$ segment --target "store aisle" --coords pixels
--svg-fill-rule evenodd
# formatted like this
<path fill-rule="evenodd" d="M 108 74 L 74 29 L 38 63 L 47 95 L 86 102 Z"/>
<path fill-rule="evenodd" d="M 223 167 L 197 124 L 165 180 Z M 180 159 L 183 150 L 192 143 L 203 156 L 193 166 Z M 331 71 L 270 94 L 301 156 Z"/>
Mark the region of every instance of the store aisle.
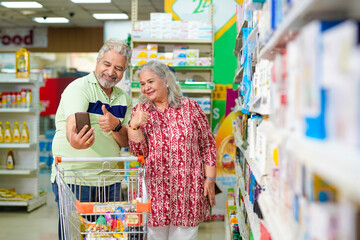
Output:
<path fill-rule="evenodd" d="M 54 196 L 51 190 L 51 185 L 49 181 L 50 175 L 50 170 L 41 170 L 39 178 L 40 182 L 40 187 L 48 193 L 47 198 L 47 205 L 41 207 L 28 214 L 25 209 L 4 209 L 0 208 L 0 224 L 1 228 L 0 235 L 0 239 L 13 240 L 57 240 L 57 207 L 54 201 Z M 200 225 L 199 230 L 199 236 L 198 240 L 212 240 L 224 238 L 224 222 L 207 222 Z"/>

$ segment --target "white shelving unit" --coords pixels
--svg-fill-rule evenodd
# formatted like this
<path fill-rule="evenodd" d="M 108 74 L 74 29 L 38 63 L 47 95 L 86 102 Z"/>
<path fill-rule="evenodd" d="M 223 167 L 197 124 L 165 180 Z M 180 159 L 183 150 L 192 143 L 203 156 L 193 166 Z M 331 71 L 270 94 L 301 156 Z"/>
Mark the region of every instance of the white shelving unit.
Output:
<path fill-rule="evenodd" d="M 209 57 L 213 60 L 210 62 L 214 63 L 214 38 L 213 35 L 211 39 L 172 39 L 140 38 L 132 38 L 132 42 L 131 44 L 132 50 L 141 44 L 152 43 L 157 43 L 159 47 L 160 52 L 172 52 L 175 44 L 187 45 L 189 49 L 199 49 L 200 53 L 200 57 Z M 185 82 L 186 79 L 193 79 L 195 84 L 198 83 L 213 83 L 213 66 L 173 66 L 175 70 L 177 79 L 180 83 Z M 204 112 L 207 116 L 211 127 L 212 113 L 212 102 L 213 98 L 212 89 L 199 87 L 194 88 L 186 87 L 181 87 L 184 94 L 190 98 L 199 98 L 204 97 L 209 98 L 211 103 L 210 110 L 205 110 Z M 132 0 L 132 28 L 136 26 L 138 10 L 138 0 Z M 135 77 L 135 73 L 138 67 L 139 66 L 132 66 L 130 70 L 130 77 L 131 81 L 138 81 Z M 140 88 L 131 87 L 131 96 L 136 99 L 140 93 Z M 210 17 L 209 21 L 212 22 L 213 15 L 212 14 L 212 10 L 210 10 Z"/>
<path fill-rule="evenodd" d="M 18 201 L 0 201 L 0 206 L 19 206 L 26 207 L 29 212 L 38 207 L 46 203 L 46 195 L 39 192 L 39 184 L 38 177 L 40 165 L 39 164 L 39 148 L 38 144 L 40 111 L 39 104 L 39 89 L 43 84 L 43 79 L 41 74 L 30 74 L 30 78 L 22 79 L 17 79 L 14 74 L 0 74 L 0 87 L 2 91 L 19 91 L 23 88 L 28 88 L 32 90 L 33 96 L 32 106 L 29 108 L 0 108 L 0 120 L 4 123 L 8 120 L 13 128 L 14 122 L 18 120 L 20 128 L 22 126 L 22 122 L 26 120 L 30 138 L 30 143 L 26 144 L 18 144 L 12 143 L 8 144 L 2 143 L 0 145 L 0 159 L 5 159 L 9 148 L 12 148 L 15 156 L 15 166 L 13 170 L 7 170 L 5 167 L 5 163 L 3 160 L 0 165 L 0 188 L 10 189 L 14 188 L 17 193 L 23 194 L 27 193 L 35 195 L 30 200 Z"/>
<path fill-rule="evenodd" d="M 286 151 L 291 153 L 307 169 L 319 175 L 329 183 L 336 187 L 341 196 L 356 202 L 360 203 L 360 192 L 354 185 L 360 182 L 360 176 L 358 172 L 360 168 L 360 151 L 337 141 L 319 140 L 310 139 L 271 124 L 268 120 L 263 120 L 258 129 L 270 142 L 280 144 Z M 283 18 L 281 23 L 266 42 L 257 42 L 255 52 L 257 61 L 261 59 L 273 60 L 276 52 L 282 52 L 286 45 L 305 24 L 315 19 L 324 19 L 329 20 L 350 18 L 359 19 L 360 15 L 360 1 L 354 0 L 339 1 L 335 0 L 304 0 L 297 2 Z M 284 240 L 301 239 L 302 231 L 289 210 L 285 210 L 283 206 L 279 204 L 278 196 L 273 196 L 271 187 L 267 187 L 268 182 L 263 178 L 268 172 L 260 171 L 254 159 L 249 158 L 248 151 L 242 148 L 242 139 L 240 133 L 234 128 L 235 144 L 243 153 L 258 183 L 265 187 L 259 196 L 258 201 L 264 218 L 263 223 L 274 240 Z M 254 238 L 258 240 L 260 236 L 258 220 L 253 216 L 252 207 L 246 194 L 241 168 L 237 163 L 235 169 L 237 178 L 236 195 L 239 188 L 243 194 L 244 203 Z M 236 46 L 234 52 L 236 56 L 243 49 L 244 45 L 251 41 L 259 41 L 257 28 L 255 28 L 250 35 L 249 39 L 243 44 L 240 32 L 236 38 Z M 238 66 L 233 83 L 241 83 L 244 69 Z M 270 115 L 259 108 L 255 109 L 250 107 L 250 112 L 265 115 Z M 236 104 L 234 111 L 241 111 L 241 106 Z M 242 218 L 242 213 L 238 211 L 238 219 Z M 241 236 L 247 240 L 246 235 Z M 248 26 L 244 23 L 243 27 Z"/>

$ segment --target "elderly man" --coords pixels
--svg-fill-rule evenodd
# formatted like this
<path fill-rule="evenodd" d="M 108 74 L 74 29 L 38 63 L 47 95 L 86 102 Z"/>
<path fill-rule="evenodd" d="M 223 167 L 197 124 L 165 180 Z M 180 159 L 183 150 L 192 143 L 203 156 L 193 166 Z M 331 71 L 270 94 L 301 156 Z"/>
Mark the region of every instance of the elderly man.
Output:
<path fill-rule="evenodd" d="M 120 148 L 128 146 L 127 129 L 122 125 L 127 125 L 132 109 L 132 100 L 124 91 L 115 86 L 122 78 L 125 71 L 130 62 L 131 56 L 131 48 L 122 41 L 112 40 L 108 40 L 99 51 L 95 71 L 88 74 L 88 75 L 75 80 L 69 84 L 62 94 L 61 99 L 56 115 L 56 131 L 53 142 L 53 157 L 115 157 L 120 156 Z M 116 173 L 107 173 L 107 182 L 102 189 L 97 188 L 90 182 L 88 173 L 84 170 L 81 174 L 76 176 L 76 184 L 74 178 L 65 178 L 66 183 L 70 184 L 76 196 L 81 202 L 100 201 L 106 196 L 106 201 L 119 201 L 121 194 L 121 187 L 120 183 L 111 182 L 115 177 Z M 90 162 L 70 162 L 58 164 L 60 169 L 71 170 L 67 175 L 72 174 L 78 170 L 85 169 L 102 169 L 102 163 Z M 75 114 L 78 112 L 88 112 L 90 117 L 90 121 L 91 129 L 86 125 L 77 133 Z M 58 186 L 56 182 L 56 169 L 53 163 L 51 179 L 55 196 L 55 201 L 59 201 Z M 121 167 L 117 162 L 111 162 L 110 169 L 117 169 Z M 59 240 L 62 234 L 59 221 Z M 79 185 L 81 181 L 81 188 Z"/>

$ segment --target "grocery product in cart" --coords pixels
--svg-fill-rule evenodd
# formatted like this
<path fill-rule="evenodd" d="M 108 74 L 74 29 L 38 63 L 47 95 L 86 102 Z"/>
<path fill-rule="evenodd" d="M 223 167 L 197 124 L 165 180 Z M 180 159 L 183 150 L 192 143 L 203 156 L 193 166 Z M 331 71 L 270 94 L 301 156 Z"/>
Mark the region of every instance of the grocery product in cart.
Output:
<path fill-rule="evenodd" d="M 151 206 L 150 202 L 147 198 L 147 194 L 144 175 L 146 170 L 141 166 L 135 169 L 110 169 L 110 162 L 117 161 L 138 161 L 144 163 L 143 157 L 124 157 L 90 158 L 60 158 L 56 157 L 55 159 L 57 174 L 56 179 L 59 189 L 59 200 L 61 227 L 63 235 L 63 239 L 79 239 L 83 240 L 106 239 L 118 239 L 145 240 L 147 232 L 147 221 Z M 89 162 L 94 161 L 102 162 L 102 169 L 77 169 L 67 170 L 61 169 L 61 162 Z M 86 188 L 87 196 L 81 194 Z"/>

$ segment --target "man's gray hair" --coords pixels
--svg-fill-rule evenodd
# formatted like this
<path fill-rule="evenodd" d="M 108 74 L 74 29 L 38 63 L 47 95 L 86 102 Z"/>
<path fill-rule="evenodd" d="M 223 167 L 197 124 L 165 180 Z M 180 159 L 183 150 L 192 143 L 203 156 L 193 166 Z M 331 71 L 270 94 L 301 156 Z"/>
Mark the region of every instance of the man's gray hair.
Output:
<path fill-rule="evenodd" d="M 182 105 L 180 101 L 183 96 L 181 90 L 180 86 L 176 83 L 176 78 L 174 74 L 169 68 L 168 66 L 160 62 L 161 61 L 152 60 L 140 66 L 136 73 L 136 76 L 140 77 L 140 74 L 146 70 L 150 70 L 161 79 L 162 79 L 164 85 L 168 85 L 167 90 L 168 96 L 168 100 L 171 107 L 178 108 Z M 142 93 L 139 98 L 139 99 L 142 104 L 148 101 Z"/>
<path fill-rule="evenodd" d="M 130 64 L 131 60 L 132 51 L 131 49 L 124 41 L 120 40 L 112 39 L 110 39 L 106 41 L 99 51 L 98 55 L 98 59 L 101 60 L 104 55 L 105 52 L 111 50 L 112 50 L 126 57 L 126 62 L 125 66 L 127 67 Z"/>

